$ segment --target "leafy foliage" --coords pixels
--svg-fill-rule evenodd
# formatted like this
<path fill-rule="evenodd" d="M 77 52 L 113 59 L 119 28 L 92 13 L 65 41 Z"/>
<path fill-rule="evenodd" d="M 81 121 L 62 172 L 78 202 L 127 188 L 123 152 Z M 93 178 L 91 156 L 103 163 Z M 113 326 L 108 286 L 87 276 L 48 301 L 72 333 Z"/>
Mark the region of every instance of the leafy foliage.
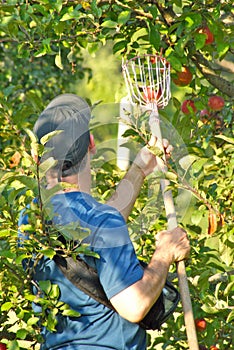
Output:
<path fill-rule="evenodd" d="M 186 146 L 186 152 L 176 147 L 169 165 L 169 175 L 175 198 L 181 190 L 191 193 L 193 198 L 180 222 L 188 231 L 193 249 L 187 269 L 195 317 L 203 317 L 207 322 L 207 330 L 198 333 L 199 343 L 208 348 L 215 343 L 219 349 L 233 349 L 233 245 L 233 162 L 233 70 L 233 14 L 232 1 L 199 1 L 192 2 L 183 0 L 169 1 L 61 1 L 24 1 L 8 0 L 0 3 L 1 22 L 0 27 L 0 77 L 1 81 L 0 104 L 0 174 L 1 178 L 0 191 L 0 296 L 1 314 L 0 339 L 8 344 L 8 349 L 36 349 L 42 340 L 39 332 L 38 315 L 30 307 L 36 296 L 32 295 L 30 274 L 22 268 L 22 261 L 36 252 L 52 258 L 56 244 L 56 229 L 49 242 L 41 215 L 41 207 L 32 200 L 39 195 L 38 176 L 39 167 L 28 151 L 42 152 L 36 148 L 36 141 L 24 131 L 30 129 L 35 119 L 49 100 L 59 93 L 74 91 L 84 77 L 92 78 L 91 69 L 84 64 L 83 53 L 94 55 L 108 43 L 112 46 L 113 54 L 119 59 L 123 57 L 127 59 L 140 54 L 160 52 L 170 61 L 172 68 L 172 77 L 186 65 L 194 76 L 187 86 L 179 87 L 173 84 L 173 98 L 168 109 L 160 114 L 176 129 Z M 154 236 L 158 230 L 167 226 L 159 189 L 158 176 L 147 179 L 130 217 L 128 225 L 139 257 L 147 261 L 154 249 Z M 149 349 L 155 349 L 157 345 L 164 349 L 186 349 L 187 345 L 181 307 L 174 319 L 170 321 L 160 334 L 153 334 L 149 342 Z M 93 163 L 99 171 L 93 174 L 96 187 L 94 195 L 105 201 L 123 175 L 113 162 L 104 161 L 101 154 Z M 52 330 L 56 327 L 56 317 L 59 311 L 69 314 L 72 310 L 58 301 L 58 288 L 48 283 L 38 286 L 45 295 L 40 298 L 42 322 Z M 24 228 L 28 234 L 37 233 L 25 248 L 18 246 L 18 229 L 17 224 L 20 211 L 30 204 L 32 209 L 28 213 L 31 219 L 30 225 Z M 130 125 L 126 135 L 140 143 L 148 141 L 146 119 Z M 208 97 L 218 94 L 224 98 L 225 106 L 221 111 L 211 111 L 208 106 Z M 183 98 L 194 100 L 196 112 L 186 115 L 180 112 Z M 206 45 L 206 36 L 199 30 L 207 25 L 215 38 L 212 43 Z M 40 165 L 40 176 L 44 175 L 52 163 Z M 77 227 L 64 228 L 64 234 L 71 235 Z M 41 195 L 48 198 L 54 194 L 42 191 Z M 208 108 L 208 114 L 204 117 L 199 113 Z M 48 318 L 45 313 L 46 308 L 50 310 Z"/>

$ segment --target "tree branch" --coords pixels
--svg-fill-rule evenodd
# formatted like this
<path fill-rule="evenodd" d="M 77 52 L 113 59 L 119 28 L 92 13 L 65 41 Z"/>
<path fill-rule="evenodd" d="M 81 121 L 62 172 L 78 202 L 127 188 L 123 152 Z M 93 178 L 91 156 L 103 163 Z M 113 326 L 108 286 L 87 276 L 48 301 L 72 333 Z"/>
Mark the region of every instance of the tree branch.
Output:
<path fill-rule="evenodd" d="M 216 74 L 214 70 L 210 68 L 209 62 L 199 53 L 197 53 L 193 55 L 192 59 L 194 63 L 199 70 L 209 82 L 212 85 L 218 89 L 223 93 L 232 98 L 234 97 L 234 85 L 230 82 Z"/>

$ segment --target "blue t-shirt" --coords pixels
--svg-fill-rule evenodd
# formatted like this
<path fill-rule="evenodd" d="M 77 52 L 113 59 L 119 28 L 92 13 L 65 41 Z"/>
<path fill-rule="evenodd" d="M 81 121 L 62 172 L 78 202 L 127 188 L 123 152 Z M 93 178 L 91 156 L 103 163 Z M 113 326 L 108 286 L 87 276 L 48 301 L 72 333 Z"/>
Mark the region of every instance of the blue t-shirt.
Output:
<path fill-rule="evenodd" d="M 142 278 L 143 272 L 137 258 L 124 220 L 120 213 L 112 207 L 99 203 L 89 195 L 81 192 L 71 192 L 63 194 L 57 194 L 52 199 L 54 212 L 53 223 L 60 225 L 65 225 L 71 223 L 79 223 L 81 227 L 90 230 L 90 234 L 84 241 L 90 245 L 90 249 L 98 253 L 100 258 L 88 256 L 83 257 L 86 262 L 97 270 L 102 285 L 109 299 Z M 58 315 L 57 332 L 50 332 L 44 328 L 43 333 L 45 342 L 40 349 L 44 350 L 93 350 L 146 350 L 146 333 L 141 327 L 124 319 L 117 313 L 94 300 L 76 287 L 63 275 L 53 260 L 44 257 L 37 267 L 34 278 L 36 280 L 49 280 L 60 287 L 60 299 L 69 305 L 74 310 L 80 313 L 81 317 L 66 317 Z M 22 216 L 19 223 L 25 223 L 26 218 Z"/>

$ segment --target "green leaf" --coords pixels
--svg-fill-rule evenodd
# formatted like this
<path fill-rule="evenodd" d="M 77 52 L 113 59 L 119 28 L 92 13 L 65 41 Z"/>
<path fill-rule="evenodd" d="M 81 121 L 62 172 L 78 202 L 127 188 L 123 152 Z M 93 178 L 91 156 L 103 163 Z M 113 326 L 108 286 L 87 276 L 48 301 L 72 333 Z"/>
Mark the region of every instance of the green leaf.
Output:
<path fill-rule="evenodd" d="M 100 18 L 102 15 L 102 11 L 101 7 L 98 7 L 95 0 L 92 0 L 91 6 L 92 12 L 96 17 Z"/>
<path fill-rule="evenodd" d="M 215 135 L 216 138 L 219 138 L 224 140 L 225 141 L 234 145 L 234 138 L 231 138 L 224 135 Z"/>
<path fill-rule="evenodd" d="M 83 254 L 85 255 L 94 257 L 98 259 L 100 258 L 99 254 L 91 250 L 90 249 L 88 245 L 84 244 L 83 244 L 74 250 L 76 254 Z"/>
<path fill-rule="evenodd" d="M 113 53 L 117 53 L 117 52 L 122 50 L 126 48 L 128 43 L 128 41 L 124 40 L 117 42 L 114 44 L 112 51 L 113 49 Z"/>
<path fill-rule="evenodd" d="M 229 314 L 226 321 L 227 324 L 231 324 L 231 323 L 234 319 L 234 310 L 232 310 Z"/>
<path fill-rule="evenodd" d="M 52 249 L 43 249 L 45 250 L 41 250 L 40 252 L 47 257 L 51 259 L 55 256 L 56 252 Z"/>
<path fill-rule="evenodd" d="M 171 53 L 167 58 L 170 63 L 172 68 L 173 68 L 177 71 L 181 71 L 182 66 L 182 62 L 181 61 L 175 54 Z"/>
<path fill-rule="evenodd" d="M 120 12 L 120 13 L 117 20 L 118 24 L 123 25 L 127 23 L 131 16 L 131 11 L 127 10 L 125 11 Z"/>
<path fill-rule="evenodd" d="M 22 184 L 27 188 L 33 191 L 34 193 L 37 192 L 38 186 L 37 180 L 34 178 L 24 175 L 17 175 L 19 176 L 15 176 L 14 179 L 15 180 L 19 181 Z"/>
<path fill-rule="evenodd" d="M 63 311 L 62 314 L 63 316 L 72 317 L 80 317 L 81 315 L 80 313 L 74 310 L 70 309 L 67 309 Z"/>
<path fill-rule="evenodd" d="M 123 138 L 126 138 L 130 136 L 135 136 L 139 134 L 134 130 L 132 129 L 127 129 L 122 135 Z"/>
<path fill-rule="evenodd" d="M 172 172 L 168 171 L 165 173 L 165 177 L 169 180 L 176 183 L 178 182 L 178 178 L 176 174 Z"/>
<path fill-rule="evenodd" d="M 78 221 L 76 222 L 70 222 L 69 224 L 61 226 L 57 225 L 55 225 L 56 229 L 61 233 L 64 235 L 65 239 L 70 240 L 74 240 L 81 241 L 85 238 L 90 234 L 90 230 L 86 228 L 81 228 L 80 226 L 80 222 Z"/>
<path fill-rule="evenodd" d="M 29 137 L 32 143 L 37 143 L 37 137 L 36 136 L 30 129 L 26 128 L 25 129 L 25 130 Z"/>
<path fill-rule="evenodd" d="M 228 51 L 230 46 L 229 43 L 222 41 L 218 41 L 217 44 L 217 49 L 219 57 L 219 59 L 223 59 Z"/>
<path fill-rule="evenodd" d="M 225 289 L 224 292 L 223 291 L 225 297 L 229 296 L 230 293 L 234 291 L 234 281 L 233 281 L 229 283 Z"/>
<path fill-rule="evenodd" d="M 13 259 L 15 257 L 15 253 L 14 253 L 9 250 L 0 250 L 0 256 L 7 257 L 5 258 Z"/>
<path fill-rule="evenodd" d="M 10 231 L 12 230 L 8 229 L 1 229 L 0 232 L 0 237 L 9 237 L 10 235 Z"/>
<path fill-rule="evenodd" d="M 38 282 L 40 287 L 42 291 L 46 293 L 46 295 L 48 295 L 51 289 L 51 282 L 48 280 L 42 280 Z"/>
<path fill-rule="evenodd" d="M 118 24 L 118 23 L 109 19 L 108 19 L 104 21 L 101 25 L 103 28 L 116 28 Z"/>
<path fill-rule="evenodd" d="M 14 305 L 10 302 L 6 302 L 1 305 L 1 309 L 2 313 L 3 311 L 7 311 L 11 309 L 13 306 Z"/>
<path fill-rule="evenodd" d="M 57 315 L 58 311 L 58 310 L 59 309 L 55 308 L 51 310 L 48 315 L 47 319 L 47 323 L 46 328 L 51 332 L 52 332 L 56 331 L 57 319 L 55 316 Z"/>
<path fill-rule="evenodd" d="M 49 170 L 54 167 L 57 163 L 57 159 L 56 161 L 53 157 L 50 157 L 47 159 L 39 165 L 39 178 L 41 179 L 45 176 L 48 171 Z"/>
<path fill-rule="evenodd" d="M 131 38 L 131 42 L 133 42 L 137 41 L 140 37 L 147 36 L 148 34 L 148 32 L 146 28 L 142 28 L 134 32 Z"/>
<path fill-rule="evenodd" d="M 52 4 L 55 6 L 55 7 L 58 13 L 59 12 L 62 10 L 63 4 L 63 0 L 55 0 L 57 1 Z"/>
<path fill-rule="evenodd" d="M 16 264 L 20 264 L 23 262 L 21 261 L 25 259 L 28 258 L 28 255 L 26 254 L 22 254 L 16 258 L 15 261 Z"/>
<path fill-rule="evenodd" d="M 50 298 L 54 299 L 58 299 L 58 298 L 60 294 L 60 290 L 58 285 L 54 284 L 52 284 L 51 289 L 49 295 Z"/>
<path fill-rule="evenodd" d="M 28 333 L 29 333 L 28 330 L 22 328 L 18 330 L 17 330 L 16 334 L 17 338 L 21 339 L 25 339 Z"/>
<path fill-rule="evenodd" d="M 75 11 L 66 12 L 62 17 L 60 20 L 61 21 L 67 21 L 73 19 L 79 19 L 82 14 L 80 11 L 77 11 L 73 10 Z"/>
<path fill-rule="evenodd" d="M 58 192 L 64 189 L 62 183 L 60 183 L 56 184 L 56 185 L 49 189 L 41 187 L 41 197 L 43 205 L 45 206 L 54 195 Z M 49 208 L 45 207 L 46 211 L 47 211 L 48 208 L 50 210 L 50 206 Z"/>
<path fill-rule="evenodd" d="M 160 46 L 161 40 L 160 33 L 157 27 L 158 26 L 155 26 L 150 23 L 149 24 L 149 39 L 151 46 L 152 44 L 154 48 L 158 51 Z"/>
<path fill-rule="evenodd" d="M 38 317 L 33 316 L 29 318 L 27 322 L 28 327 L 29 326 L 32 326 L 38 323 L 39 319 L 39 317 Z"/>
<path fill-rule="evenodd" d="M 156 6 L 154 5 L 150 6 L 148 8 L 149 11 L 152 15 L 155 20 L 158 14 L 158 10 Z"/>
<path fill-rule="evenodd" d="M 59 52 L 55 57 L 55 64 L 59 69 L 63 70 L 64 67 L 63 67 L 61 55 L 60 49 Z"/>
<path fill-rule="evenodd" d="M 51 139 L 55 136 L 56 136 L 62 133 L 63 132 L 65 131 L 63 130 L 57 130 L 53 131 L 45 135 L 40 139 L 40 143 L 43 145 L 44 145 Z"/>
<path fill-rule="evenodd" d="M 212 314 L 216 314 L 220 312 L 220 310 L 218 310 L 215 306 L 211 306 L 206 304 L 203 304 L 201 308 L 205 313 Z"/>
<path fill-rule="evenodd" d="M 164 153 L 159 147 L 155 146 L 151 146 L 147 145 L 148 150 L 153 154 L 158 157 L 162 157 Z"/>
<path fill-rule="evenodd" d="M 198 157 L 194 155 L 186 155 L 186 156 L 182 158 L 179 160 L 179 164 L 183 170 L 184 169 L 186 172 L 189 169 L 194 162 L 194 161 L 198 159 Z"/>
<path fill-rule="evenodd" d="M 194 33 L 195 45 L 197 50 L 199 50 L 204 47 L 206 39 L 206 35 L 199 33 Z"/>
<path fill-rule="evenodd" d="M 189 29 L 197 28 L 202 22 L 202 18 L 201 14 L 196 12 L 197 13 L 191 13 L 185 17 L 185 21 L 188 23 L 187 27 L 191 28 Z"/>
<path fill-rule="evenodd" d="M 199 210 L 200 211 L 196 210 L 198 211 L 194 211 L 191 217 L 191 222 L 195 225 L 199 225 L 200 222 L 203 216 L 203 211 Z"/>

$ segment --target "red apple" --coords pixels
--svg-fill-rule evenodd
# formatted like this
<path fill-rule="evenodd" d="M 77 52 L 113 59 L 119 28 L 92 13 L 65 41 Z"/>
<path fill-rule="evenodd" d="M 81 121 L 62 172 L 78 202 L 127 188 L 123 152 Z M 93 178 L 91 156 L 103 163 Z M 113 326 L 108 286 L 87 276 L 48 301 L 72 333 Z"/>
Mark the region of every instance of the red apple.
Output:
<path fill-rule="evenodd" d="M 200 116 L 203 117 L 211 115 L 210 114 L 208 110 L 206 109 L 204 109 L 200 111 Z"/>
<path fill-rule="evenodd" d="M 222 110 L 225 104 L 225 103 L 224 99 L 220 96 L 216 95 L 212 96 L 211 96 L 208 101 L 208 106 L 209 106 L 211 110 L 215 111 L 219 111 Z"/>
<path fill-rule="evenodd" d="M 208 110 L 206 109 L 204 109 L 200 111 L 200 117 L 201 121 L 205 124 L 209 121 L 210 117 L 210 114 Z"/>
<path fill-rule="evenodd" d="M 190 107 L 193 111 L 195 114 L 197 110 L 193 100 L 187 99 L 189 100 L 186 100 L 182 103 L 181 110 L 183 113 L 187 115 L 191 113 L 190 109 L 187 107 Z"/>
<path fill-rule="evenodd" d="M 176 77 L 174 79 L 173 77 L 173 81 L 176 85 L 180 86 L 184 86 L 189 85 L 192 80 L 193 76 L 191 72 L 188 67 L 182 67 L 182 69 L 181 71 L 176 73 Z"/>
<path fill-rule="evenodd" d="M 213 344 L 210 348 L 210 350 L 220 350 L 214 345 Z"/>
<path fill-rule="evenodd" d="M 198 31 L 198 33 L 206 35 L 206 39 L 205 43 L 206 45 L 210 44 L 214 42 L 214 38 L 213 34 L 210 30 L 208 26 L 205 26 L 201 28 Z"/>
<path fill-rule="evenodd" d="M 159 89 L 158 91 L 154 91 L 151 87 L 146 87 L 146 91 L 144 91 L 143 96 L 144 100 L 147 102 L 149 102 L 158 101 L 161 96 L 161 90 Z"/>
<path fill-rule="evenodd" d="M 7 350 L 6 345 L 7 344 L 1 343 L 0 344 L 0 350 Z"/>
<path fill-rule="evenodd" d="M 201 318 L 199 319 L 195 319 L 195 323 L 197 331 L 202 332 L 206 329 L 206 323 L 205 319 Z"/>

